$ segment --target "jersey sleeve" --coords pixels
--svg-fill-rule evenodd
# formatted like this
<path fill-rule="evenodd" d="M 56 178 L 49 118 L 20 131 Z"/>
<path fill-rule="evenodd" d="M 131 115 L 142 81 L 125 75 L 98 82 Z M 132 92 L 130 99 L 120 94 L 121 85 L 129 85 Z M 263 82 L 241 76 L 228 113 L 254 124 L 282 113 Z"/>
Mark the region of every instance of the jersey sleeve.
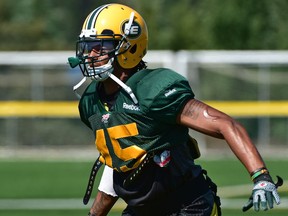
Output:
<path fill-rule="evenodd" d="M 98 188 L 98 190 L 103 192 L 111 196 L 116 197 L 118 196 L 114 190 L 113 185 L 113 169 L 105 165 L 103 172 Z"/>
<path fill-rule="evenodd" d="M 169 123 L 175 123 L 178 115 L 181 110 L 188 100 L 194 98 L 194 94 L 191 88 L 187 79 L 179 74 L 173 71 L 166 69 L 158 71 L 154 71 L 155 75 L 151 75 L 151 79 L 146 81 L 144 89 L 142 89 L 143 94 L 142 95 L 141 105 L 143 110 L 150 116 L 160 121 L 163 121 Z"/>

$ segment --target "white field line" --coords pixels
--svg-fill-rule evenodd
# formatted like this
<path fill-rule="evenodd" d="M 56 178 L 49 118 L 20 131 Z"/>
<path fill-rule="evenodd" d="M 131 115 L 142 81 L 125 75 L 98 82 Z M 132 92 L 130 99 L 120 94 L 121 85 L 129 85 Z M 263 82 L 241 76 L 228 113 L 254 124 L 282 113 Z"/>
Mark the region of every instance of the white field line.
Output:
<path fill-rule="evenodd" d="M 0 210 L 51 210 L 51 209 L 55 210 L 81 209 L 89 209 L 92 202 L 86 206 L 82 203 L 82 199 L 0 199 Z M 248 199 L 232 199 L 223 198 L 221 201 L 221 207 L 224 209 L 242 209 L 242 206 L 246 203 Z M 288 199 L 281 199 L 281 204 L 278 206 L 275 205 L 274 208 L 279 209 L 288 209 Z M 112 210 L 113 211 L 121 210 L 125 208 L 125 203 L 121 200 L 115 204 Z"/>
<path fill-rule="evenodd" d="M 0 210 L 11 210 L 22 209 L 26 210 L 31 209 L 37 210 L 38 209 L 89 209 L 92 202 L 92 198 L 86 207 L 82 202 L 82 198 L 55 199 L 51 198 L 47 199 L 41 198 L 43 199 L 29 199 L 23 199 L 0 199 Z M 250 196 L 252 185 L 248 184 L 246 185 L 240 185 L 232 186 L 218 187 L 218 193 L 221 198 L 222 208 L 237 209 L 241 209 L 243 205 L 247 202 L 249 196 Z M 288 209 L 288 197 L 281 198 L 281 205 L 274 207 L 277 208 L 284 209 Z M 125 204 L 122 200 L 118 200 L 113 208 L 115 211 L 118 210 L 124 209 Z M 288 186 L 285 184 L 278 189 L 279 192 L 288 192 Z M 240 198 L 234 198 L 241 196 L 247 196 L 247 199 Z M 287 180 L 284 181 L 287 182 Z"/>
<path fill-rule="evenodd" d="M 241 196 L 245 196 L 249 197 L 250 196 L 253 185 L 254 184 L 245 184 L 243 185 L 235 185 L 220 187 L 218 187 L 218 193 L 221 198 L 233 198 Z M 282 186 L 278 188 L 278 192 L 288 192 L 288 186 L 287 184 L 283 184 Z M 284 183 L 288 181 L 287 179 L 283 181 L 285 182 Z"/>
<path fill-rule="evenodd" d="M 14 209 L 12 210 L 21 209 L 35 209 L 33 210 L 42 209 L 75 209 L 88 208 L 82 203 L 81 199 L 54 199 L 50 198 L 52 199 L 0 199 L 0 209 Z"/>

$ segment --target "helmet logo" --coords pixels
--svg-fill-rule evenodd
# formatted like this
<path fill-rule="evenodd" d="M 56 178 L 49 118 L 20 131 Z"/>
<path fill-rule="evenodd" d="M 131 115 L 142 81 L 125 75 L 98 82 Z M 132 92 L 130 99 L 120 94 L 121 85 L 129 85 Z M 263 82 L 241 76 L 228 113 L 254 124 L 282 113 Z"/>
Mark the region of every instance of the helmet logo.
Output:
<path fill-rule="evenodd" d="M 129 32 L 128 37 L 132 39 L 134 39 L 140 36 L 141 32 L 141 27 L 138 23 L 133 21 L 133 22 L 129 30 Z M 129 21 L 128 20 L 122 24 L 122 32 L 124 32 L 127 26 Z"/>

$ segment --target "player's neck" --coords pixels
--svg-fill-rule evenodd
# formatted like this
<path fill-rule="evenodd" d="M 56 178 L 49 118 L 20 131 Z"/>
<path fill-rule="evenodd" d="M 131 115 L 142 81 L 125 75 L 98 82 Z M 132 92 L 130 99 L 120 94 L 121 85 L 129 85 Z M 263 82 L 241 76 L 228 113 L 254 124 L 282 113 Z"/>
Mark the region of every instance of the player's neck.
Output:
<path fill-rule="evenodd" d="M 106 95 L 112 95 L 119 91 L 121 87 L 121 86 L 112 79 L 110 78 L 109 78 L 103 82 L 103 87 Z M 125 70 L 116 70 L 112 73 L 117 77 L 121 80 L 121 81 L 125 83 L 129 77 L 129 72 Z"/>
<path fill-rule="evenodd" d="M 103 89 L 106 95 L 111 95 L 115 94 L 118 90 L 119 91 L 120 86 L 113 80 L 110 78 L 109 78 L 103 82 Z"/>

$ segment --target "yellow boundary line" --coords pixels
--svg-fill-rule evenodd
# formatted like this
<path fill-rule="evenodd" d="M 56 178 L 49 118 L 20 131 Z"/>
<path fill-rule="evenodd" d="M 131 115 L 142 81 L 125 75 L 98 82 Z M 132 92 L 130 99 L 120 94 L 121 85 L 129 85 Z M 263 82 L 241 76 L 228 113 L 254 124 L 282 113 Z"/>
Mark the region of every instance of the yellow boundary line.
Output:
<path fill-rule="evenodd" d="M 229 115 L 241 117 L 260 116 L 271 116 L 275 117 L 288 116 L 288 101 L 230 101 L 224 102 L 206 101 L 206 103 L 224 112 L 229 114 Z"/>
<path fill-rule="evenodd" d="M 25 101 L 0 101 L 0 117 L 61 117 L 65 118 L 70 117 L 79 117 L 78 108 L 78 101 L 41 101 L 37 102 Z M 277 117 L 288 116 L 288 101 L 227 101 L 223 102 L 209 101 L 205 101 L 207 104 L 232 116 L 241 117 L 253 117 L 266 116 Z"/>
<path fill-rule="evenodd" d="M 11 101 L 3 102 L 4 101 L 0 102 L 0 117 L 65 117 L 74 117 L 79 116 L 78 109 L 78 102 L 68 102 L 60 101 L 62 102 L 52 101 L 31 102 L 25 101 Z"/>

